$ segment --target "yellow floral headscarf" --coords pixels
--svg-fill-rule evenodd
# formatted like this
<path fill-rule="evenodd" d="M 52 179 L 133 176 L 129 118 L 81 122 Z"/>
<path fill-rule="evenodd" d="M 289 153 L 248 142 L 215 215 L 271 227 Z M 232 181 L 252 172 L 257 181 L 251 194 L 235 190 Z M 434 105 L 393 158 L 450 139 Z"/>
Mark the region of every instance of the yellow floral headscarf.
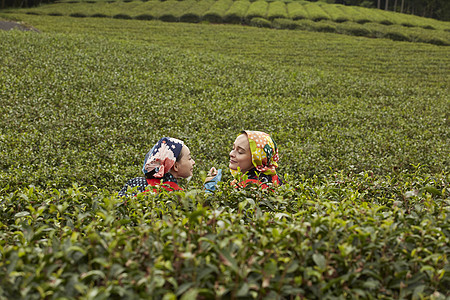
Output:
<path fill-rule="evenodd" d="M 278 150 L 277 146 L 274 140 L 266 133 L 258 131 L 248 131 L 246 130 L 241 133 L 246 133 L 249 141 L 250 149 L 252 156 L 252 162 L 255 167 L 257 171 L 266 175 L 276 175 L 276 169 L 279 165 L 277 163 L 279 159 Z M 235 170 L 230 169 L 232 175 L 236 175 L 238 172 Z"/>

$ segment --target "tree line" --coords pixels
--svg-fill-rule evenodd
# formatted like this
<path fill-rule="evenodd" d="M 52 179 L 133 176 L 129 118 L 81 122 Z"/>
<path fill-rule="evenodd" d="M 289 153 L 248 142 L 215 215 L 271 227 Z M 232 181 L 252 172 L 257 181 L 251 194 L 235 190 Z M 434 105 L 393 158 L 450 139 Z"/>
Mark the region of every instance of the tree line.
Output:
<path fill-rule="evenodd" d="M 57 1 L 55 0 L 0 0 L 1 1 L 1 5 L 0 8 L 15 7 L 19 8 L 22 7 L 30 7 L 37 6 L 44 3 L 51 3 Z"/>
<path fill-rule="evenodd" d="M 321 0 L 330 3 L 335 3 L 368 7 L 381 9 L 403 13 L 412 14 L 420 16 L 433 18 L 445 21 L 450 21 L 450 0 Z M 49 3 L 57 1 L 55 0 L 1 0 L 1 8 L 12 7 L 30 7 L 39 5 L 43 3 Z M 311 0 L 316 1 L 318 0 Z"/>
<path fill-rule="evenodd" d="M 387 11 L 393 11 L 401 13 L 413 14 L 419 16 L 433 18 L 445 21 L 450 21 L 450 0 L 327 0 L 328 3 L 338 3 L 348 5 L 352 5 L 383 9 Z"/>

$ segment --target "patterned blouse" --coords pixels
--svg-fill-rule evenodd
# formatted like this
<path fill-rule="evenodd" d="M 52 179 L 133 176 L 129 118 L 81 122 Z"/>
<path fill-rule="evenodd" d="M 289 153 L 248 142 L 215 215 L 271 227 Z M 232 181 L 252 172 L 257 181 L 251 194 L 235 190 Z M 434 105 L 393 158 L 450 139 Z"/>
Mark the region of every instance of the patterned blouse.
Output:
<path fill-rule="evenodd" d="M 128 188 L 132 188 L 137 187 L 137 191 L 140 192 L 144 192 L 146 189 L 148 185 L 147 180 L 145 177 L 135 177 L 137 178 L 130 179 L 123 187 L 119 192 L 118 195 L 120 197 L 128 197 L 127 192 Z M 177 181 L 175 177 L 170 173 L 167 173 L 160 179 L 164 182 L 172 182 L 177 183 Z M 138 193 L 135 192 L 131 195 L 134 196 Z"/>

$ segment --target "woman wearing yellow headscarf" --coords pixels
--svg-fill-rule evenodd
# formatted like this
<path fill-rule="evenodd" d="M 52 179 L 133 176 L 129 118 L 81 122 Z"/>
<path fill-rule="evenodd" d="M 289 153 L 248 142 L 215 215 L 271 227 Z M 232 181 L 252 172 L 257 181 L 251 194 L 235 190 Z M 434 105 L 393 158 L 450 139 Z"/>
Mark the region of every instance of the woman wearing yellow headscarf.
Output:
<path fill-rule="evenodd" d="M 249 178 L 244 182 L 233 182 L 242 187 L 250 183 L 255 183 L 260 185 L 263 189 L 267 188 L 270 183 L 274 185 L 281 185 L 282 181 L 278 176 L 276 170 L 279 158 L 277 145 L 270 135 L 266 133 L 258 131 L 253 131 L 245 130 L 237 137 L 229 154 L 229 167 L 233 177 L 241 173 Z M 207 189 L 214 190 L 215 183 L 208 183 L 213 177 L 208 177 L 205 186 Z M 213 167 L 208 175 L 214 176 L 216 171 Z M 211 186 L 208 189 L 208 184 Z"/>

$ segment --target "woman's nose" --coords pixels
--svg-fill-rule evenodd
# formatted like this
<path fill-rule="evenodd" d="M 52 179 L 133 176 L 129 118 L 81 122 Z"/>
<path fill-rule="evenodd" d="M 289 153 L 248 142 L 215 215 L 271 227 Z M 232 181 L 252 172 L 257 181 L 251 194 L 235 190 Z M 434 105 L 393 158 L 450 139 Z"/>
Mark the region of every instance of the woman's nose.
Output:
<path fill-rule="evenodd" d="M 231 150 L 231 152 L 229 154 L 230 157 L 234 157 L 235 156 L 234 151 L 235 150 Z"/>

